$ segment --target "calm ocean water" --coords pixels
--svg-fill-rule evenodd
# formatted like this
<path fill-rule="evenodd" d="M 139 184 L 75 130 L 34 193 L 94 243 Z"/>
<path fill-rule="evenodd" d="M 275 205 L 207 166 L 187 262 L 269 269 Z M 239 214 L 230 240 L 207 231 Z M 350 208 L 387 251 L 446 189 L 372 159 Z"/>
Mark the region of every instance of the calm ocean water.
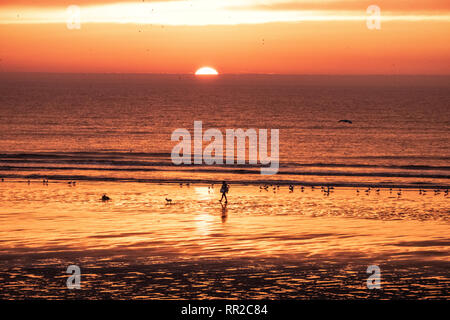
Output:
<path fill-rule="evenodd" d="M 224 179 L 235 182 L 256 183 L 271 180 L 309 184 L 408 186 L 450 186 L 450 77 L 335 77 L 317 76 L 223 75 L 215 79 L 198 79 L 190 75 L 84 75 L 2 74 L 0 84 L 0 176 L 8 178 L 20 179 L 115 180 L 148 181 L 215 181 Z M 233 129 L 263 128 L 280 130 L 280 173 L 273 176 L 260 176 L 259 169 L 248 166 L 176 166 L 171 163 L 170 153 L 175 143 L 170 140 L 171 132 L 178 128 L 186 128 L 193 134 L 193 120 L 203 120 L 203 128 Z M 353 124 L 338 123 L 342 119 L 351 119 Z"/>

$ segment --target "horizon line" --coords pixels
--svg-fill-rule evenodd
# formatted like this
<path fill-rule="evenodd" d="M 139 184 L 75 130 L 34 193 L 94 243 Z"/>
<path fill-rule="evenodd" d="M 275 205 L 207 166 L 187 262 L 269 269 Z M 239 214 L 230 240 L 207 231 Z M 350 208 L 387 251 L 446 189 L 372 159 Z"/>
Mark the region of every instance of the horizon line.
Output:
<path fill-rule="evenodd" d="M 381 74 L 366 73 L 368 74 L 358 73 L 345 73 L 341 74 L 329 73 L 264 73 L 246 72 L 244 73 L 219 73 L 218 75 L 214 75 L 211 77 L 217 77 L 231 75 L 258 75 L 281 76 L 423 76 L 446 77 L 450 77 L 450 73 L 448 74 L 434 74 L 430 73 L 425 74 L 413 73 L 401 73 L 389 74 L 385 73 Z M 62 74 L 85 75 L 132 75 L 185 75 L 192 76 L 196 77 L 195 72 L 188 73 L 152 72 L 74 72 L 66 71 L 68 72 L 48 71 L 0 71 L 0 74 L 56 74 L 54 75 Z"/>

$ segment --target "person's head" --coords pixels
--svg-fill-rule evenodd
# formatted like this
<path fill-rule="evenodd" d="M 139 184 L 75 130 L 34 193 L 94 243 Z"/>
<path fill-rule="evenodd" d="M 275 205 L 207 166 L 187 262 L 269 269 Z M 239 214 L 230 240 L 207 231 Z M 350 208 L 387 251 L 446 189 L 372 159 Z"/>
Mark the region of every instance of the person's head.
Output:
<path fill-rule="evenodd" d="M 223 180 L 222 184 L 226 184 L 225 180 L 224 182 Z"/>

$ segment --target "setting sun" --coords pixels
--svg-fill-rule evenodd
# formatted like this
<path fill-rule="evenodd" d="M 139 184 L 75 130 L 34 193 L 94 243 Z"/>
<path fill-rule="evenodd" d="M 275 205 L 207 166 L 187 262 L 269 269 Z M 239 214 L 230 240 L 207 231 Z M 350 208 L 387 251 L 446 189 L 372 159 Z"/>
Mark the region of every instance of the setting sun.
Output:
<path fill-rule="evenodd" d="M 218 72 L 214 69 L 210 67 L 203 67 L 199 69 L 195 72 L 195 75 L 218 75 Z"/>

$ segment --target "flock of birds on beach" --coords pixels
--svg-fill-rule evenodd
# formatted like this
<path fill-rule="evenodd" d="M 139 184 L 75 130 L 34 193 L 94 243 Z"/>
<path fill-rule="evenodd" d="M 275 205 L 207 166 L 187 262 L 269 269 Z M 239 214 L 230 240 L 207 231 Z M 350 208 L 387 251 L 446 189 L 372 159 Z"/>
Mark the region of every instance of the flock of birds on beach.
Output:
<path fill-rule="evenodd" d="M 314 186 L 309 186 L 312 191 L 319 189 L 325 196 L 329 196 L 335 190 L 335 186 L 316 186 L 312 185 Z M 266 191 L 273 190 L 274 194 L 280 190 L 281 185 L 277 184 L 263 184 L 258 186 L 260 191 Z M 434 195 L 438 195 L 442 192 L 444 196 L 448 196 L 449 190 L 447 189 L 429 189 L 430 192 L 434 192 Z M 363 192 L 368 195 L 373 191 L 377 194 L 380 194 L 382 188 L 367 187 Z M 383 188 L 389 190 L 390 194 L 396 193 L 399 198 L 402 194 L 402 189 L 400 188 L 394 190 L 394 188 Z M 287 187 L 290 193 L 294 192 L 295 187 L 292 183 Z M 421 195 L 426 195 L 428 190 L 420 188 L 418 193 Z M 165 197 L 166 204 L 170 205 L 173 204 L 173 200 Z M 306 187 L 301 185 L 300 184 L 299 188 L 301 192 L 305 192 Z M 214 184 L 211 184 L 208 188 L 208 193 L 214 188 Z M 359 188 L 356 188 L 357 196 L 361 193 Z M 190 187 L 190 184 L 186 182 L 186 186 Z M 180 183 L 180 187 L 183 187 L 183 183 Z"/>
<path fill-rule="evenodd" d="M 320 190 L 324 195 L 328 195 L 335 190 L 334 186 L 310 186 L 311 190 L 313 191 L 320 188 Z M 280 185 L 271 185 L 265 184 L 259 186 L 261 192 L 263 190 L 267 191 L 271 188 L 275 193 L 280 189 Z M 376 188 L 372 187 L 367 187 L 363 192 L 366 194 L 370 194 L 373 190 L 376 194 L 380 194 L 382 188 L 379 187 Z M 433 191 L 434 195 L 438 195 L 442 192 L 446 196 L 448 196 L 449 189 L 430 189 L 429 192 Z M 428 190 L 420 188 L 418 193 L 421 195 L 425 195 Z M 294 192 L 295 185 L 291 184 L 289 186 L 289 192 Z M 398 187 L 396 194 L 400 197 L 402 194 L 402 189 Z M 389 193 L 392 194 L 395 192 L 394 188 L 383 188 L 389 190 Z M 305 186 L 300 186 L 301 193 L 305 191 Z M 355 189 L 358 196 L 360 193 L 360 188 Z"/>
<path fill-rule="evenodd" d="M 447 198 L 449 191 L 448 189 L 428 189 L 419 188 L 418 192 L 420 196 L 421 195 L 425 195 L 429 192 L 434 192 L 435 196 L 442 194 Z M 313 191 L 320 188 L 320 190 L 325 196 L 329 196 L 336 189 L 332 186 L 313 186 L 309 186 L 312 192 Z M 260 192 L 264 190 L 268 192 L 271 188 L 274 193 L 279 192 L 281 185 L 277 184 L 260 184 L 259 187 Z M 377 194 L 380 194 L 382 188 L 378 187 L 377 188 L 371 187 L 367 187 L 363 192 L 368 195 L 373 191 Z M 400 188 L 394 190 L 394 188 L 383 188 L 389 190 L 390 194 L 396 193 L 399 198 L 402 194 L 402 189 Z M 110 197 L 105 194 L 104 193 L 100 200 L 106 202 L 112 200 Z M 75 181 L 68 181 L 67 183 L 69 187 L 75 187 L 77 182 Z M 294 184 L 290 184 L 288 187 L 290 193 L 294 192 L 295 186 Z M 166 204 L 170 205 L 173 204 L 173 200 L 169 198 L 165 198 Z M 208 192 L 209 194 L 214 187 L 214 182 L 208 186 Z M 190 183 L 179 183 L 180 188 L 184 186 L 190 187 Z M 48 185 L 49 180 L 45 178 L 42 181 L 43 185 Z M 304 192 L 306 187 L 301 185 L 299 186 L 300 192 Z M 360 189 L 356 188 L 357 196 L 361 193 Z M 31 185 L 31 180 L 27 180 L 28 185 Z M 4 178 L 1 178 L 1 182 L 5 182 Z"/>
<path fill-rule="evenodd" d="M 325 196 L 329 196 L 335 190 L 335 186 L 316 186 L 312 185 L 314 186 L 309 186 L 312 191 L 320 189 L 320 190 Z M 259 186 L 260 193 L 263 190 L 267 192 L 272 189 L 274 193 L 279 192 L 281 185 L 277 184 L 263 184 Z M 438 195 L 442 192 L 444 196 L 448 196 L 450 190 L 446 189 L 429 189 L 428 192 L 434 192 L 434 195 Z M 373 191 L 377 194 L 380 194 L 382 188 L 367 187 L 363 192 L 368 195 Z M 399 198 L 402 194 L 402 189 L 398 188 L 396 191 L 392 188 L 383 188 L 389 190 L 390 195 L 395 192 Z M 426 195 L 428 190 L 420 188 L 418 193 L 421 195 Z M 289 192 L 293 193 L 295 189 L 295 185 L 291 184 L 288 187 Z M 166 204 L 171 205 L 173 204 L 173 200 L 169 198 L 165 198 Z M 208 192 L 209 194 L 214 187 L 214 183 L 208 186 Z M 306 187 L 300 185 L 299 188 L 301 192 L 305 192 Z M 360 193 L 359 187 L 355 189 L 358 196 Z M 185 186 L 189 187 L 191 183 L 186 183 Z M 180 187 L 183 187 L 184 183 L 179 183 Z"/>

